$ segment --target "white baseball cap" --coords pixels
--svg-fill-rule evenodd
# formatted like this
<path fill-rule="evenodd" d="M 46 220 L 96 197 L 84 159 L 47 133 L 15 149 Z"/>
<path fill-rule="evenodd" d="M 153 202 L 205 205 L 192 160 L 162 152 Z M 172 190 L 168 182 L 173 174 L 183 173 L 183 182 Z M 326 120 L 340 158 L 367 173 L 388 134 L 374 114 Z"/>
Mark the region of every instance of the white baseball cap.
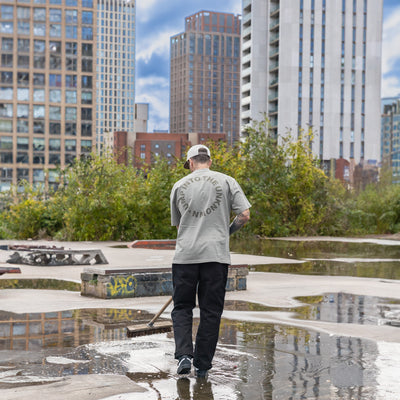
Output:
<path fill-rule="evenodd" d="M 184 168 L 189 169 L 189 160 L 193 157 L 197 156 L 198 155 L 206 155 L 210 157 L 211 159 L 211 154 L 209 148 L 204 145 L 198 144 L 199 145 L 195 145 L 190 148 L 187 153 L 187 159 L 184 165 Z"/>

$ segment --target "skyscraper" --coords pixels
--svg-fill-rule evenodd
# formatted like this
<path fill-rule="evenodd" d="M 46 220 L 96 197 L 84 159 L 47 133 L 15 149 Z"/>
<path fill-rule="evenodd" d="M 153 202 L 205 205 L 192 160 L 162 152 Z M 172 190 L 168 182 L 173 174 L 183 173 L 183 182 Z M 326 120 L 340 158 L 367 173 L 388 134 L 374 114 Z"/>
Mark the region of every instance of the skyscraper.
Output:
<path fill-rule="evenodd" d="M 234 14 L 205 11 L 201 11 L 185 18 L 185 31 L 172 37 L 170 43 L 170 133 L 177 133 L 199 132 L 208 133 L 226 133 L 228 141 L 232 142 L 239 138 L 240 126 L 240 33 L 241 27 L 240 16 Z"/>
<path fill-rule="evenodd" d="M 249 124 L 252 119 L 260 120 L 265 112 L 271 122 L 271 133 L 280 139 L 290 130 L 295 136 L 300 129 L 307 131 L 312 126 L 315 135 L 312 145 L 313 153 L 324 161 L 341 158 L 350 160 L 354 163 L 367 162 L 374 163 L 380 160 L 380 97 L 382 22 L 383 0 L 244 0 L 242 23 L 242 82 L 241 119 L 243 125 Z"/>
<path fill-rule="evenodd" d="M 6 190 L 23 179 L 35 185 L 57 186 L 57 167 L 63 168 L 73 162 L 75 158 L 89 153 L 96 149 L 96 142 L 103 143 L 105 129 L 109 132 L 122 129 L 133 130 L 134 110 L 134 46 L 135 1 L 125 0 L 0 0 L 0 190 Z"/>
<path fill-rule="evenodd" d="M 97 146 L 99 151 L 103 148 L 112 147 L 114 131 L 126 131 L 130 133 L 134 132 L 135 106 L 135 23 L 136 13 L 135 0 L 98 0 L 97 17 L 96 87 L 97 91 L 96 108 L 96 128 Z"/>
<path fill-rule="evenodd" d="M 399 139 L 400 135 L 400 97 L 395 100 L 393 98 L 391 104 L 385 104 L 382 119 L 382 128 L 381 132 L 382 146 L 382 161 L 384 166 L 390 169 L 392 176 L 392 183 L 400 183 L 400 143 Z"/>

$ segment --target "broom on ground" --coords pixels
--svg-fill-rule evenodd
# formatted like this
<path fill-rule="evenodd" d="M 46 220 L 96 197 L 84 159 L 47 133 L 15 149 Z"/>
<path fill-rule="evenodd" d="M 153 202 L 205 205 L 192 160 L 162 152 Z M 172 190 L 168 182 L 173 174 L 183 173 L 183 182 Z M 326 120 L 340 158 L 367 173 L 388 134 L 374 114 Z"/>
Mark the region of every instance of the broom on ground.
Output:
<path fill-rule="evenodd" d="M 169 332 L 172 330 L 172 321 L 166 321 L 156 322 L 156 321 L 172 301 L 172 295 L 156 315 L 146 324 L 141 324 L 129 326 L 127 328 L 127 337 L 133 337 L 144 336 L 158 333 Z"/>

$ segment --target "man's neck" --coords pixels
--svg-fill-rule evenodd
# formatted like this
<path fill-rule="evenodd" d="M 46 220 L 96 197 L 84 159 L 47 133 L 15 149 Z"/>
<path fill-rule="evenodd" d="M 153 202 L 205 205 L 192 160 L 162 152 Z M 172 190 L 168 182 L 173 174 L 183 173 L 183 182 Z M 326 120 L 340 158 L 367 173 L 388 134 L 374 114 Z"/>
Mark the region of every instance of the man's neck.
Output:
<path fill-rule="evenodd" d="M 193 168 L 191 172 L 193 172 L 204 169 L 209 169 L 209 165 L 207 164 L 199 164 Z"/>

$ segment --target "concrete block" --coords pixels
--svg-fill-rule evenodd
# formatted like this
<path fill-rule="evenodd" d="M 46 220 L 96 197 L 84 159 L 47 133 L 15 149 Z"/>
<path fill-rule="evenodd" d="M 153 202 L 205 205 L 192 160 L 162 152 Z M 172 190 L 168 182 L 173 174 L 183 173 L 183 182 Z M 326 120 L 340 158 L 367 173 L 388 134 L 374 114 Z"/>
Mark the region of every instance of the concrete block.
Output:
<path fill-rule="evenodd" d="M 91 296 L 106 299 L 155 296 L 171 295 L 173 290 L 172 283 L 172 272 L 170 268 L 166 269 L 155 269 L 147 268 L 131 269 L 110 269 L 108 270 L 99 268 L 87 267 L 81 275 L 81 294 L 85 296 Z M 248 273 L 248 268 L 244 265 L 238 266 L 229 266 L 228 275 L 226 291 L 246 290 L 246 276 Z"/>

